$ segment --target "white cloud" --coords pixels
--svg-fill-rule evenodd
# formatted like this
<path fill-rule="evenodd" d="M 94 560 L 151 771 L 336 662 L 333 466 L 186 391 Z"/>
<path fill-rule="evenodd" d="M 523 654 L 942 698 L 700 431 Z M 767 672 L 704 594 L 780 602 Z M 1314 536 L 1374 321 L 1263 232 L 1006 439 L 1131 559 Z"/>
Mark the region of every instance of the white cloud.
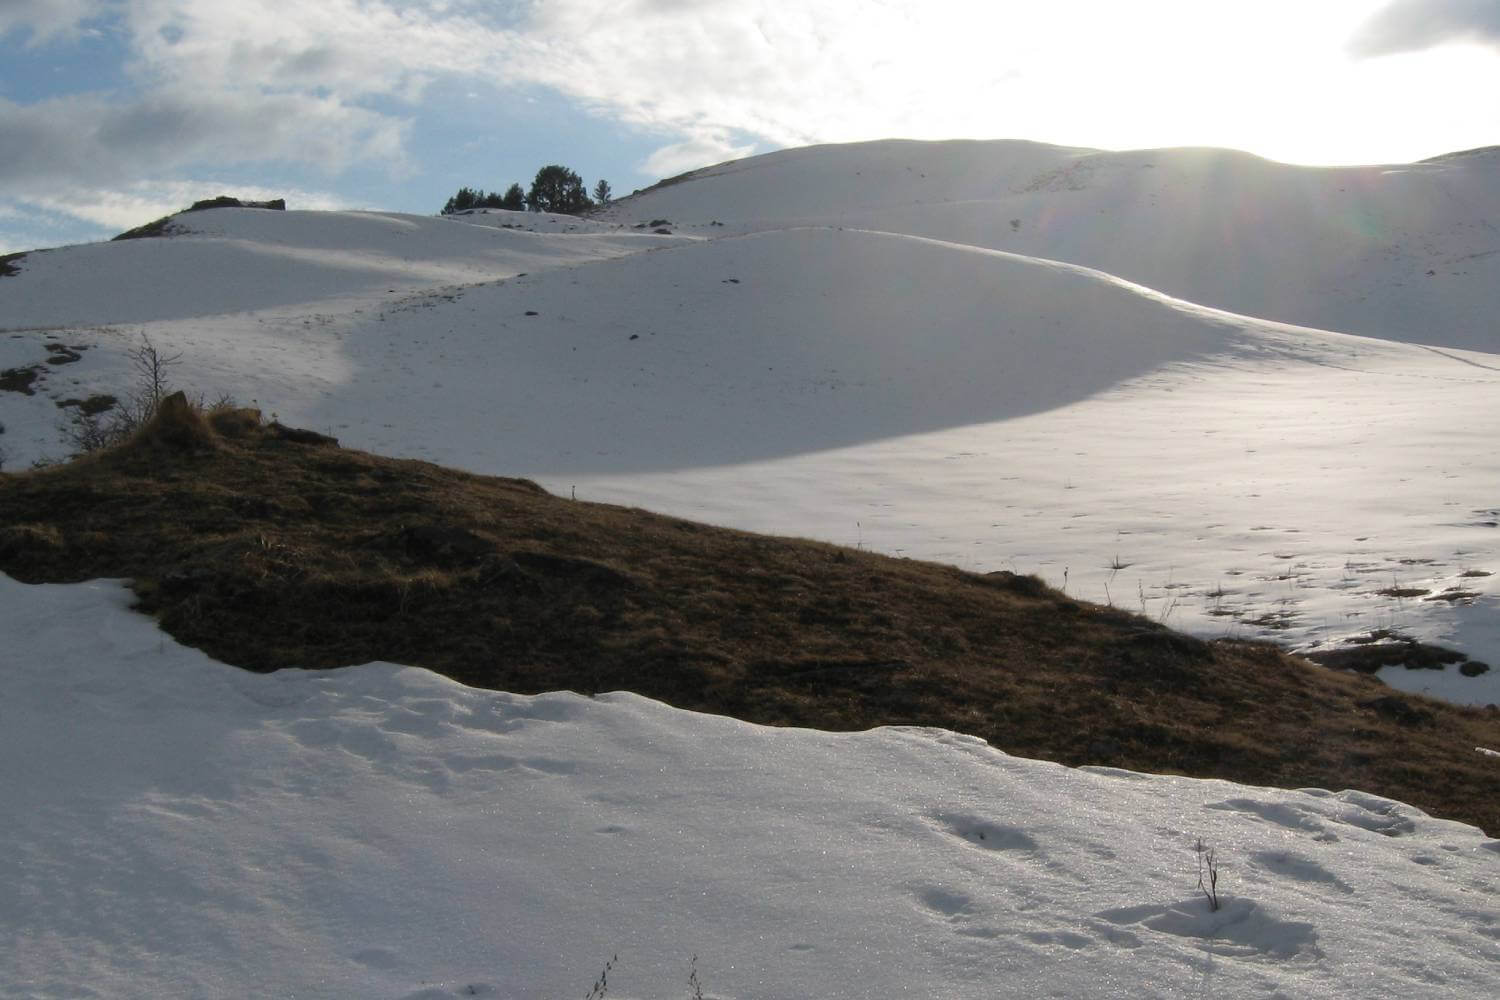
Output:
<path fill-rule="evenodd" d="M 1050 4 L 956 0 L 612 0 L 559 0 L 505 4 L 472 0 L 136 0 L 0 0 L 0 29 L 62 34 L 110 10 L 130 48 L 131 94 L 53 99 L 26 107 L 0 102 L 0 184 L 36 193 L 66 183 L 97 187 L 174 174 L 193 164 L 289 163 L 335 172 L 357 165 L 402 165 L 411 126 L 432 81 L 554 89 L 598 114 L 665 136 L 642 169 L 668 175 L 768 146 L 879 138 L 1013 137 L 1110 147 L 1216 143 L 1310 161 L 1376 157 L 1399 138 L 1423 155 L 1443 149 L 1432 115 L 1417 108 L 1410 80 L 1350 59 L 1349 34 L 1363 22 L 1366 49 L 1419 43 L 1418 23 L 1446 37 L 1495 37 L 1494 0 L 1318 0 L 1267 0 L 1251 5 L 1179 0 Z M 1429 70 L 1428 83 L 1471 94 L 1497 91 L 1495 68 L 1452 61 Z M 1495 111 L 1477 110 L 1457 146 L 1495 123 Z"/>
<path fill-rule="evenodd" d="M 347 200 L 325 192 L 266 187 L 227 180 L 164 180 L 136 182 L 125 188 L 98 188 L 76 187 L 61 195 L 50 195 L 27 199 L 30 204 L 45 211 L 80 219 L 111 230 L 123 230 L 179 211 L 196 201 L 224 194 L 248 200 L 286 199 L 289 209 L 310 210 L 333 210 L 353 207 Z"/>
<path fill-rule="evenodd" d="M 0 39 L 14 32 L 26 32 L 28 45 L 37 45 L 60 38 L 67 38 L 76 34 L 83 22 L 102 16 L 115 8 L 117 4 L 108 0 L 0 0 Z"/>
<path fill-rule="evenodd" d="M 298 162 L 335 172 L 365 160 L 399 165 L 406 123 L 326 98 L 217 92 L 191 95 L 164 89 L 131 102 L 116 102 L 92 95 L 52 99 L 27 106 L 0 100 L 0 133 L 8 137 L 0 149 L 0 175 L 11 195 L 36 197 L 73 185 L 128 184 L 143 177 L 202 162 L 235 163 Z"/>
<path fill-rule="evenodd" d="M 1350 42 L 1350 48 L 1356 55 L 1368 57 L 1421 50 L 1449 42 L 1479 42 L 1500 48 L 1500 3 L 1495 0 L 1396 0 L 1379 11 L 1361 26 Z"/>
<path fill-rule="evenodd" d="M 685 4 L 662 0 L 623 0 L 605 7 L 591 0 L 554 0 L 537 8 L 524 45 L 508 55 L 513 71 L 639 126 L 686 135 L 747 135 L 781 145 L 883 138 L 1019 138 L 1111 148 L 1219 144 L 1298 162 L 1394 161 L 1494 141 L 1500 110 L 1495 102 L 1456 101 L 1435 115 L 1431 94 L 1500 93 L 1500 65 L 1493 60 L 1422 59 L 1383 69 L 1352 59 L 1346 45 L 1352 30 L 1382 6 L 1381 0 L 1262 0 L 1256 4 L 1169 0 L 1051 4 L 949 0 L 829 0 L 801 5 L 765 0 Z"/>
<path fill-rule="evenodd" d="M 479 59 L 467 52 L 469 39 L 482 44 L 488 29 L 438 3 L 325 0 L 292 6 L 278 0 L 135 0 L 127 19 L 137 59 L 135 69 L 143 78 L 184 82 L 211 90 L 326 93 L 347 100 L 374 94 L 416 100 L 432 73 L 471 70 Z"/>
<path fill-rule="evenodd" d="M 467 54 L 467 40 L 485 31 L 443 3 L 326 1 L 292 6 L 278 0 L 134 0 L 123 6 L 86 0 L 0 0 L 0 27 L 27 27 L 36 35 L 64 33 L 105 9 L 114 11 L 131 53 L 128 71 L 137 87 L 109 98 L 96 94 L 59 97 L 24 105 L 0 100 L 0 179 L 10 194 L 35 196 L 60 187 L 118 182 L 123 185 L 195 164 L 283 163 L 309 166 L 332 174 L 357 165 L 378 165 L 398 174 L 408 167 L 409 119 L 398 112 L 371 109 L 367 98 L 388 98 L 411 105 L 438 72 L 472 72 L 488 55 Z"/>
<path fill-rule="evenodd" d="M 661 147 L 644 160 L 640 166 L 642 172 L 659 177 L 670 177 L 693 169 L 747 156 L 754 152 L 754 145 L 735 145 L 722 135 L 710 133 L 693 137 L 683 141 Z"/>

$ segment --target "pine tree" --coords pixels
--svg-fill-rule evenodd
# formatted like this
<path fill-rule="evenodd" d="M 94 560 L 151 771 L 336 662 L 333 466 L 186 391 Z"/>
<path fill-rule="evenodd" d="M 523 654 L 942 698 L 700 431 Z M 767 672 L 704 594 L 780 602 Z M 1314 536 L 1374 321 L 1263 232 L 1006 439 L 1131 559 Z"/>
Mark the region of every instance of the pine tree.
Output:
<path fill-rule="evenodd" d="M 519 183 L 513 183 L 504 193 L 500 207 L 513 211 L 523 211 L 525 207 L 525 193 Z"/>
<path fill-rule="evenodd" d="M 467 187 L 461 187 L 455 196 L 449 199 L 442 210 L 442 214 L 447 215 L 471 209 L 477 207 L 485 195 L 482 189 L 476 191 Z"/>
<path fill-rule="evenodd" d="M 527 203 L 532 211 L 576 214 L 591 206 L 591 202 L 586 194 L 582 180 L 578 174 L 561 165 L 548 165 L 539 170 L 534 180 L 527 198 Z"/>
<path fill-rule="evenodd" d="M 609 204 L 612 199 L 612 192 L 609 183 L 605 180 L 601 178 L 594 187 L 593 192 L 593 200 L 601 206 Z"/>

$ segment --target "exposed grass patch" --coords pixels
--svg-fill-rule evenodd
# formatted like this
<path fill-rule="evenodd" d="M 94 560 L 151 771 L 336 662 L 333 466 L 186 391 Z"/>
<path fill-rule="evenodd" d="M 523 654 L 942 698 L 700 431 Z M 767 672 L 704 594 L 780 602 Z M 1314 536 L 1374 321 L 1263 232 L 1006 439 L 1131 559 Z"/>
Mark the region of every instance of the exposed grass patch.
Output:
<path fill-rule="evenodd" d="M 93 394 L 84 399 L 72 398 L 57 400 L 55 405 L 61 409 L 76 409 L 79 414 L 86 416 L 96 416 L 106 412 L 115 407 L 119 400 L 111 394 Z"/>
<path fill-rule="evenodd" d="M 7 391 L 16 392 L 26 395 L 34 395 L 35 391 L 32 387 L 40 373 L 40 365 L 0 370 L 0 391 Z"/>
<path fill-rule="evenodd" d="M 23 251 L 0 255 L 0 277 L 14 276 L 20 273 L 19 262 L 27 256 L 28 251 Z"/>
<path fill-rule="evenodd" d="M 177 214 L 162 217 L 114 236 L 111 241 L 119 241 L 148 238 L 161 238 L 174 235 L 181 231 L 179 226 L 174 225 Z"/>
<path fill-rule="evenodd" d="M 1450 587 L 1439 593 L 1426 597 L 1425 600 L 1429 602 L 1442 601 L 1452 603 L 1470 604 L 1482 595 L 1478 592 L 1466 590 L 1460 587 Z"/>
<path fill-rule="evenodd" d="M 237 207 L 285 210 L 285 199 L 276 199 L 268 201 L 245 201 L 228 195 L 198 201 L 180 212 L 160 218 L 112 237 L 113 241 L 147 238 L 159 238 L 182 234 L 188 231 L 178 220 L 180 215 L 214 208 Z"/>
<path fill-rule="evenodd" d="M 250 411 L 224 411 L 190 427 L 144 429 L 130 443 L 51 468 L 0 477 L 0 570 L 30 582 L 130 577 L 141 604 L 177 639 L 246 669 L 323 668 L 381 660 L 421 665 L 472 685 L 519 692 L 632 690 L 676 705 L 765 723 L 845 730 L 888 724 L 940 726 L 978 735 L 1007 752 L 1072 764 L 1093 763 L 1289 787 L 1362 788 L 1500 832 L 1494 765 L 1471 748 L 1500 745 L 1500 715 L 1391 691 L 1370 677 L 1327 670 L 1263 644 L 1193 639 L 1126 611 L 1075 601 L 1035 579 L 1004 572 L 985 575 L 802 540 L 758 536 L 628 509 L 556 498 L 525 480 L 493 478 L 345 450 L 260 423 Z"/>
<path fill-rule="evenodd" d="M 1411 587 L 1405 587 L 1394 585 L 1377 591 L 1378 595 L 1402 599 L 1421 597 L 1429 594 L 1430 590 L 1425 588 Z"/>
<path fill-rule="evenodd" d="M 1386 630 L 1379 630 L 1368 635 L 1349 639 L 1343 648 L 1308 653 L 1308 658 L 1330 667 L 1367 673 L 1373 673 L 1386 666 L 1401 666 L 1411 669 L 1442 669 L 1449 665 L 1466 661 L 1466 654 L 1439 646 L 1420 642 L 1406 636 Z"/>

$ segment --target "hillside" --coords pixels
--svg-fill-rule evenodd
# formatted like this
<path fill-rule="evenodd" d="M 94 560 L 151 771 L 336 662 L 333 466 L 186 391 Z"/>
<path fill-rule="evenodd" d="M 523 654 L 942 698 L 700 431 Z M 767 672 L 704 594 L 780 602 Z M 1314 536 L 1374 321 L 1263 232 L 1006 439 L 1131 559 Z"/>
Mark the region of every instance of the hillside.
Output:
<path fill-rule="evenodd" d="M 585 219 L 497 212 L 448 217 L 213 208 L 164 219 L 144 238 L 0 258 L 0 758 L 0 886 L 0 994 L 22 996 L 544 997 L 647 997 L 1030 996 L 1496 996 L 1500 806 L 1500 530 L 1500 345 L 1494 335 L 1499 179 L 1492 150 L 1391 167 L 1309 170 L 1217 150 L 1090 151 L 1021 143 L 878 143 L 784 151 L 677 177 Z M 169 383 L 221 405 L 158 422 L 126 446 L 66 461 L 88 419 L 141 391 L 145 357 Z M 1375 677 L 1315 665 L 1289 649 L 1375 671 Z"/>
<path fill-rule="evenodd" d="M 224 393 L 368 451 L 537 481 L 550 490 L 766 533 L 804 536 L 983 570 L 1033 572 L 1076 596 L 1142 611 L 1200 635 L 1272 639 L 1309 652 L 1335 652 L 1382 630 L 1453 648 L 1482 663 L 1500 663 L 1500 537 L 1492 526 L 1500 468 L 1475 458 L 1500 431 L 1500 356 L 1293 327 L 1209 308 L 1076 265 L 899 234 L 811 227 L 706 238 L 623 229 L 549 233 L 502 229 L 507 212 L 459 220 L 226 209 L 192 213 L 201 233 L 54 252 L 0 282 L 0 293 L 38 324 L 0 337 L 0 369 L 30 383 L 0 395 L 1 444 L 10 469 L 66 453 L 66 422 L 80 401 L 127 391 L 130 351 L 143 335 L 182 360 L 173 378 L 212 399 Z M 1473 704 L 1500 703 L 1500 674 L 1396 670 L 1381 674 L 1391 683 Z M 102 327 L 69 325 L 67 318 L 138 307 L 164 319 Z M 321 269 L 309 259 L 378 260 L 400 277 Z M 202 314 L 216 297 L 251 310 Z M 150 264 L 152 253 L 195 262 L 177 269 Z"/>
<path fill-rule="evenodd" d="M 1226 149 L 1169 149 L 1108 152 L 1012 141 L 887 141 L 783 150 L 707 168 L 617 202 L 597 218 L 625 223 L 664 218 L 710 234 L 815 225 L 870 229 L 921 236 L 1088 266 L 1200 304 L 1276 321 L 1419 343 L 1488 351 L 1500 349 L 1487 306 L 1500 279 L 1500 154 L 1493 150 L 1418 164 L 1325 168 L 1286 165 Z"/>
<path fill-rule="evenodd" d="M 969 733 L 1020 756 L 1291 787 L 1360 788 L 1493 830 L 1500 824 L 1490 795 L 1494 766 L 1472 748 L 1500 744 L 1500 715 L 1393 693 L 1372 679 L 1320 669 L 1260 645 L 1192 640 L 1139 616 L 1070 599 L 1033 579 L 1004 572 L 986 575 L 806 541 L 762 537 L 632 510 L 551 497 L 529 482 L 489 478 L 288 439 L 273 429 L 250 428 L 229 411 L 231 436 L 194 450 L 152 439 L 55 468 L 0 479 L 0 570 L 27 583 L 129 577 L 141 603 L 173 637 L 224 662 L 258 670 L 334 667 L 380 660 L 423 666 L 468 685 L 520 693 L 629 690 L 679 707 L 763 723 L 840 730 L 915 724 Z"/>
<path fill-rule="evenodd" d="M 563 216 L 528 213 L 501 213 L 467 216 L 462 221 L 388 213 L 281 211 L 244 208 L 221 208 L 171 216 L 159 237 L 72 246 L 17 255 L 13 279 L 0 287 L 3 327 L 26 329 L 147 323 L 279 308 L 341 301 L 367 295 L 408 294 L 414 290 L 487 281 L 528 270 L 569 265 L 681 242 Z"/>

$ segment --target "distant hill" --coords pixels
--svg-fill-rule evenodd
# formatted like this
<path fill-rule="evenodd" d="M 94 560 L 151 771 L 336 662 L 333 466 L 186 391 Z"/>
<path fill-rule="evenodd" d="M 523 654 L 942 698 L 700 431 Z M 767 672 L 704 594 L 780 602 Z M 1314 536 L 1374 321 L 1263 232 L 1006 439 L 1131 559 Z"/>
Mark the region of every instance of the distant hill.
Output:
<path fill-rule="evenodd" d="M 899 232 L 1085 265 L 1194 302 L 1271 320 L 1399 340 L 1494 351 L 1500 344 L 1492 319 L 1493 288 L 1500 287 L 1500 171 L 1482 155 L 1453 154 L 1416 164 L 1321 168 L 1281 164 L 1236 151 L 1191 148 L 1108 152 L 1018 141 L 886 141 L 789 149 L 706 168 L 617 201 L 596 217 L 630 223 L 664 217 L 680 224 L 719 221 L 733 231 L 823 224 Z"/>

